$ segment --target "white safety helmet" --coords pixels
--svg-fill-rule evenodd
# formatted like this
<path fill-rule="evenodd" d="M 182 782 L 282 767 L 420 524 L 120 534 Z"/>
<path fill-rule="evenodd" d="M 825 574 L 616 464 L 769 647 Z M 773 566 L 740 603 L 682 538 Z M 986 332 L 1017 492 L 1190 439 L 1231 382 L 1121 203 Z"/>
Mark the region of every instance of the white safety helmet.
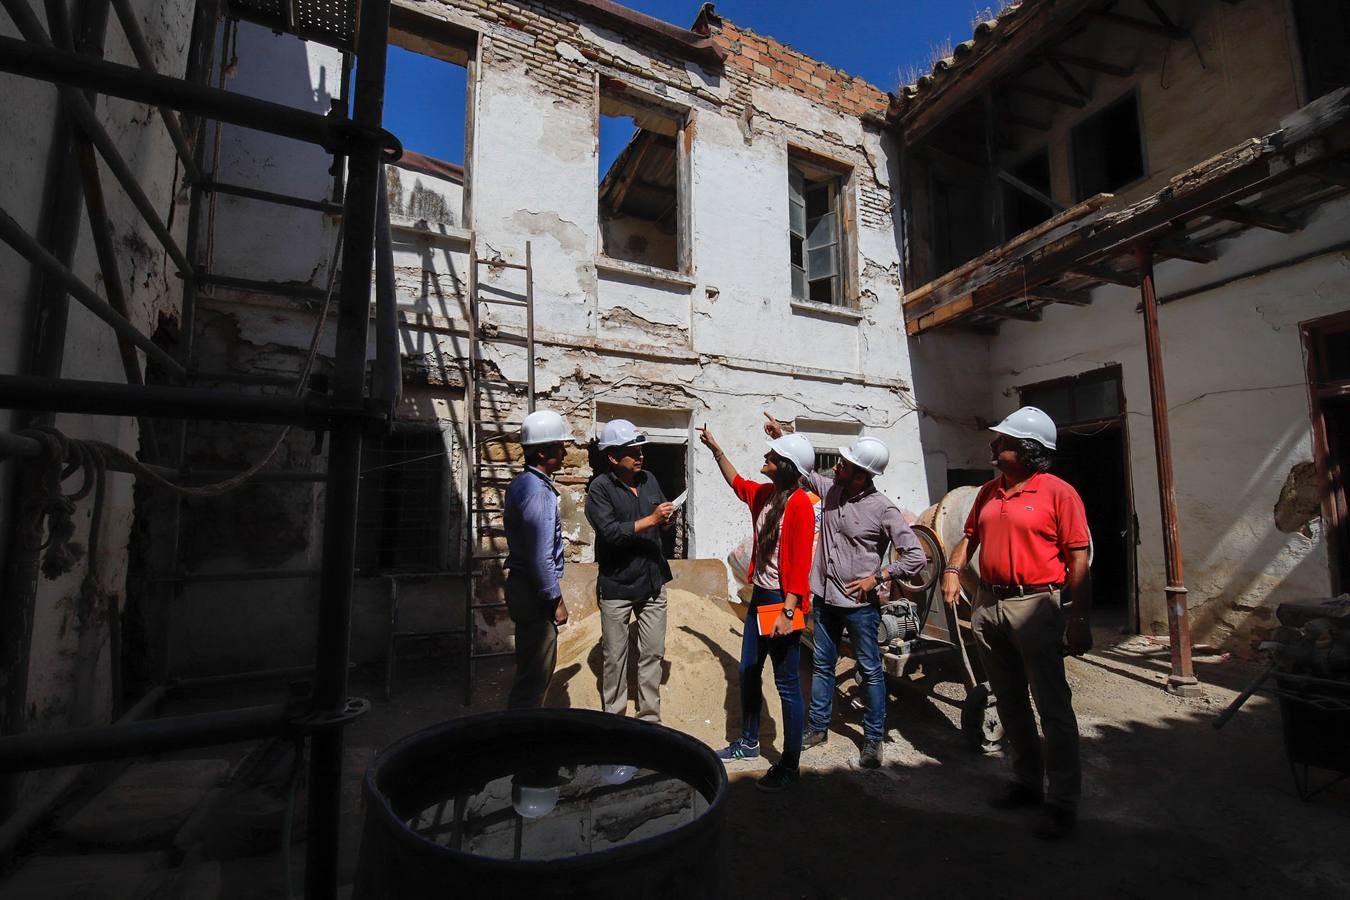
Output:
<path fill-rule="evenodd" d="M 558 413 L 551 410 L 538 410 L 527 415 L 522 424 L 520 435 L 520 444 L 527 447 L 568 441 L 568 434 L 563 418 Z"/>
<path fill-rule="evenodd" d="M 556 786 L 535 786 L 523 784 L 516 779 L 513 783 L 513 807 L 521 817 L 531 819 L 541 818 L 551 812 L 555 807 L 560 796 L 560 788 Z"/>
<path fill-rule="evenodd" d="M 782 457 L 791 461 L 803 475 L 815 470 L 815 451 L 806 438 L 799 434 L 789 433 L 767 442 L 770 449 Z"/>
<path fill-rule="evenodd" d="M 839 454 L 846 460 L 854 465 L 875 476 L 879 476 L 883 474 L 889 462 L 889 451 L 885 444 L 875 437 L 866 436 L 859 439 L 847 448 L 843 447 L 838 448 Z"/>
<path fill-rule="evenodd" d="M 646 434 L 640 431 L 629 421 L 625 419 L 614 419 L 604 425 L 599 440 L 599 449 L 606 450 L 614 447 L 627 446 L 640 446 L 646 443 L 648 439 Z"/>
<path fill-rule="evenodd" d="M 1034 440 L 1050 450 L 1055 450 L 1057 430 L 1055 423 L 1047 414 L 1038 408 L 1030 406 L 1025 406 L 1013 412 L 997 425 L 993 426 L 989 430 L 1017 438 Z"/>

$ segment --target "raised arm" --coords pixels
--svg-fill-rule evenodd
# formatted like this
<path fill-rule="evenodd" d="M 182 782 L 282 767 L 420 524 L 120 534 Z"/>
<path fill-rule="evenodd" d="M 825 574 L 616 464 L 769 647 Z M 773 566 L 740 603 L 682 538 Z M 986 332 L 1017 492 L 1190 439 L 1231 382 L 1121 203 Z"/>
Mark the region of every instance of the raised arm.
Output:
<path fill-rule="evenodd" d="M 727 484 L 734 487 L 735 480 L 740 476 L 736 469 L 706 426 L 698 427 L 700 440 L 712 453 Z"/>

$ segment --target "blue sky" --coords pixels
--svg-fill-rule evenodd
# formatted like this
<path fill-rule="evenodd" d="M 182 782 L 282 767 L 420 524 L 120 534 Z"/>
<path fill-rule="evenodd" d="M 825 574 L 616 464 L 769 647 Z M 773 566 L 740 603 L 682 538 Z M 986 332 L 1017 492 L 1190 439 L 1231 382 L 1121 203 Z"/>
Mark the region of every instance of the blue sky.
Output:
<path fill-rule="evenodd" d="M 933 48 L 949 40 L 954 44 L 970 37 L 976 12 L 997 6 L 997 0 L 733 0 L 716 2 L 717 13 L 738 25 L 785 42 L 800 51 L 891 91 L 898 85 L 898 71 L 915 65 L 925 69 Z M 463 162 L 465 70 L 391 46 L 389 60 L 385 126 L 401 137 L 409 149 L 452 162 Z M 682 26 L 691 25 L 701 5 L 700 0 L 624 0 L 629 7 Z M 623 143 L 627 127 L 606 125 L 602 132 L 602 147 L 606 150 Z"/>

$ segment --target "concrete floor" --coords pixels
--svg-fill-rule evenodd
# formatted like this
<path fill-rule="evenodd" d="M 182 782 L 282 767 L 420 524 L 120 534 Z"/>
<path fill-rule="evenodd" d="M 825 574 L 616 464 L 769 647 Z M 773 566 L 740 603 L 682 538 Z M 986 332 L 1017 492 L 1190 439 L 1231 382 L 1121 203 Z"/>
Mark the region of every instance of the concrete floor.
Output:
<path fill-rule="evenodd" d="M 1168 652 L 1140 637 L 1122 641 L 1103 631 L 1097 635 L 1098 650 L 1068 664 L 1083 736 L 1085 791 L 1079 834 L 1071 841 L 1047 845 L 1029 835 L 1030 815 L 994 812 L 984 801 L 1004 776 L 1002 756 L 972 753 L 957 728 L 962 688 L 952 683 L 900 685 L 889 707 L 885 765 L 877 772 L 856 768 L 861 714 L 841 697 L 829 742 L 803 755 L 803 781 L 783 795 L 766 795 L 753 788 L 767 760 L 732 764 L 726 828 L 726 896 L 838 898 L 889 896 L 1171 896 L 1350 896 L 1350 858 L 1343 849 L 1350 830 L 1350 783 L 1343 783 L 1308 802 L 1298 800 L 1286 761 L 1277 704 L 1258 696 L 1221 732 L 1212 727 L 1213 718 L 1259 670 L 1247 663 L 1202 657 L 1196 664 L 1207 697 L 1184 701 L 1163 692 Z M 509 661 L 480 665 L 480 687 L 474 709 L 464 708 L 459 668 L 432 661 L 404 666 L 391 700 L 384 701 L 382 675 L 357 673 L 352 693 L 375 699 L 373 712 L 349 729 L 342 872 L 345 881 L 354 874 L 361 819 L 359 776 L 379 748 L 412 731 L 452 717 L 500 707 L 510 673 Z M 277 851 L 209 863 L 193 848 L 181 848 L 159 863 L 169 885 L 194 883 L 193 896 L 254 900 L 284 897 L 285 857 Z M 51 840 L 31 846 L 27 864 L 52 870 L 60 858 L 108 850 Z M 141 896 L 133 892 L 90 892 L 89 885 L 31 895 L 53 897 Z M 237 760 L 248 748 L 238 745 L 193 754 Z M 289 860 L 299 887 L 304 845 L 295 845 Z M 265 691 L 211 701 L 256 702 Z M 126 854 L 110 853 L 107 865 L 126 866 Z"/>

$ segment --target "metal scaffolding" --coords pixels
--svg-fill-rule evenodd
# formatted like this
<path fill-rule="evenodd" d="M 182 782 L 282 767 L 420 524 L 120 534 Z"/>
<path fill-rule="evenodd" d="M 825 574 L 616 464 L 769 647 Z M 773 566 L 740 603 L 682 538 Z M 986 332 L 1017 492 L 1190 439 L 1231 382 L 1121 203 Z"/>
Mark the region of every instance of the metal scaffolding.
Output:
<path fill-rule="evenodd" d="M 0 375 L 0 408 L 29 411 L 28 423 L 47 426 L 56 412 L 173 420 L 180 456 L 188 420 L 275 423 L 315 430 L 328 441 L 318 620 L 312 696 L 299 704 L 248 708 L 135 722 L 131 713 L 115 724 L 51 734 L 21 734 L 40 549 L 28 529 L 12 528 L 0 620 L 0 665 L 25 677 L 9 679 L 2 691 L 5 738 L 0 738 L 0 772 L 18 772 L 282 734 L 309 737 L 306 897 L 331 898 L 337 896 L 343 728 L 369 707 L 347 693 L 358 487 L 363 433 L 387 426 L 399 390 L 392 277 L 376 278 L 376 342 L 381 365 L 367 385 L 367 346 L 372 268 L 378 251 L 381 274 L 392 270 L 388 228 L 377 229 L 382 165 L 402 153 L 397 139 L 381 128 L 390 9 L 387 0 L 329 3 L 197 0 L 192 49 L 198 63 L 209 60 L 222 13 L 260 21 L 271 28 L 339 48 L 356 64 L 353 104 L 324 116 L 208 86 L 209 62 L 179 78 L 155 72 L 151 51 L 128 0 L 80 0 L 69 19 L 64 2 L 46 2 L 46 28 L 26 0 L 0 0 L 23 39 L 0 37 L 0 71 L 53 83 L 59 92 L 63 116 L 53 151 L 46 234 L 31 235 L 0 208 L 0 237 L 45 276 L 29 314 L 30 353 L 20 373 Z M 207 271 L 200 256 L 205 198 L 214 191 L 342 216 L 340 279 L 336 289 L 336 345 L 330 391 L 325 395 L 246 395 L 194 387 L 193 317 L 200 287 L 242 281 Z M 207 119 L 319 145 L 333 155 L 341 197 L 315 202 L 217 182 L 206 173 L 202 134 Z M 181 344 L 172 355 L 130 322 L 106 213 L 97 159 L 110 171 L 182 277 Z M 93 110 L 99 94 L 155 105 L 191 190 L 186 242 L 181 249 Z M 126 385 L 61 378 L 69 298 L 83 305 L 115 331 L 127 380 Z M 85 205 L 107 300 L 71 270 Z M 0 453 L 20 459 L 15 510 L 23 509 L 24 492 L 39 490 L 22 470 L 43 448 L 29 437 L 0 434 Z M 139 66 L 118 65 L 100 59 L 111 6 Z M 163 478 L 178 469 L 110 459 L 107 469 Z M 171 380 L 167 385 L 146 385 L 137 350 Z"/>

